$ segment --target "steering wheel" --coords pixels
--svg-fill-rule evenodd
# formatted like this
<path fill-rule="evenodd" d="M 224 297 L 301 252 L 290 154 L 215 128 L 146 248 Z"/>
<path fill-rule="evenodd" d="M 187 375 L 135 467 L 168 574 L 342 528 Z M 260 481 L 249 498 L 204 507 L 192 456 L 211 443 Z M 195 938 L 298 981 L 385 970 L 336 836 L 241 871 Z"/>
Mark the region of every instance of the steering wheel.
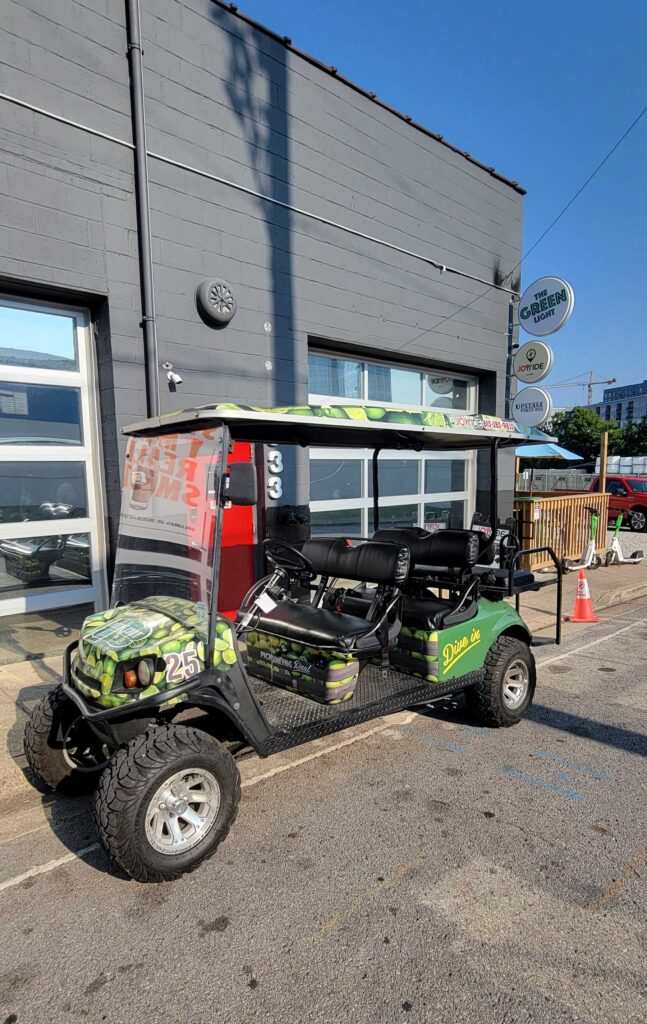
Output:
<path fill-rule="evenodd" d="M 293 577 L 301 578 L 306 577 L 313 581 L 318 574 L 312 562 L 295 547 L 275 538 L 269 538 L 263 541 L 263 547 L 265 555 L 271 566 L 278 570 L 283 570 Z"/>

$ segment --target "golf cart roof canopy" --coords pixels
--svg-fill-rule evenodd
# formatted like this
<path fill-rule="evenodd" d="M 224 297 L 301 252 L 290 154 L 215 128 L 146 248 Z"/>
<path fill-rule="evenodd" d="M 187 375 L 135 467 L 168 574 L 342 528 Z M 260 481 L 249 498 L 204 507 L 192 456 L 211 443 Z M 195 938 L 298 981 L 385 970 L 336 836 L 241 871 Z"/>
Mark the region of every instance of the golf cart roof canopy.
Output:
<path fill-rule="evenodd" d="M 317 405 L 265 408 L 233 404 L 213 404 L 180 411 L 145 420 L 123 429 L 125 434 L 139 436 L 183 432 L 226 424 L 234 440 L 273 444 L 299 444 L 303 446 L 322 446 L 360 448 L 412 449 L 417 450 L 486 448 L 497 438 L 501 447 L 513 447 L 523 443 L 546 443 L 553 439 L 538 429 L 522 427 L 513 421 L 487 415 L 472 415 L 437 409 L 422 411 L 418 409 L 378 407 L 359 405 Z"/>

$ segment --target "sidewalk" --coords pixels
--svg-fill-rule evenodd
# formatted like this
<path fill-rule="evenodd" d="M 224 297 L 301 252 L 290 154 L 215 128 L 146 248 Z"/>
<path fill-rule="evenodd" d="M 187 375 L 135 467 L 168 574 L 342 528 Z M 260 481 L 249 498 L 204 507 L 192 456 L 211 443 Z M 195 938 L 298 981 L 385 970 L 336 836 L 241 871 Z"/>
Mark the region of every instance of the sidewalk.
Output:
<path fill-rule="evenodd" d="M 635 565 L 615 566 L 610 568 L 602 567 L 594 571 L 586 571 L 595 612 L 600 613 L 617 605 L 625 603 L 647 595 L 647 560 Z M 556 593 L 556 587 L 546 587 L 537 592 L 531 592 L 522 595 L 520 613 L 532 631 L 549 634 L 554 628 Z M 563 616 L 570 616 L 573 611 L 578 573 L 570 572 L 563 577 Z M 538 572 L 537 579 L 549 578 Z"/>
<path fill-rule="evenodd" d="M 26 763 L 22 748 L 23 729 L 30 710 L 60 678 L 62 656 L 58 653 L 43 658 L 0 665 L 0 815 L 7 820 L 10 833 L 24 833 L 41 826 L 47 817 L 49 805 L 55 801 L 60 805 L 61 797 L 42 797 L 29 783 L 24 774 Z M 588 574 L 594 609 L 598 613 L 647 595 L 647 562 L 636 565 L 601 568 Z M 550 637 L 554 631 L 555 587 L 547 587 L 539 591 L 521 595 L 521 614 L 534 633 Z M 570 615 L 574 606 L 577 572 L 572 572 L 564 578 L 563 614 Z M 577 631 L 595 630 L 595 626 L 572 626 Z M 75 805 L 71 800 L 70 813 Z"/>

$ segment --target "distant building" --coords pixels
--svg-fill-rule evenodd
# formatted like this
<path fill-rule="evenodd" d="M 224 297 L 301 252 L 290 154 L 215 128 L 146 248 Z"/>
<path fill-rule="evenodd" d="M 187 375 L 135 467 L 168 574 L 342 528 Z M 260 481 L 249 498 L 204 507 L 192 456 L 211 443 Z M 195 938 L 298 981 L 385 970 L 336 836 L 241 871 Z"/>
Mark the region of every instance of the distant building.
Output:
<path fill-rule="evenodd" d="M 594 411 L 604 419 L 616 421 L 624 427 L 633 422 L 640 422 L 647 414 L 647 379 L 641 383 L 604 389 L 602 402 L 589 406 Z"/>

